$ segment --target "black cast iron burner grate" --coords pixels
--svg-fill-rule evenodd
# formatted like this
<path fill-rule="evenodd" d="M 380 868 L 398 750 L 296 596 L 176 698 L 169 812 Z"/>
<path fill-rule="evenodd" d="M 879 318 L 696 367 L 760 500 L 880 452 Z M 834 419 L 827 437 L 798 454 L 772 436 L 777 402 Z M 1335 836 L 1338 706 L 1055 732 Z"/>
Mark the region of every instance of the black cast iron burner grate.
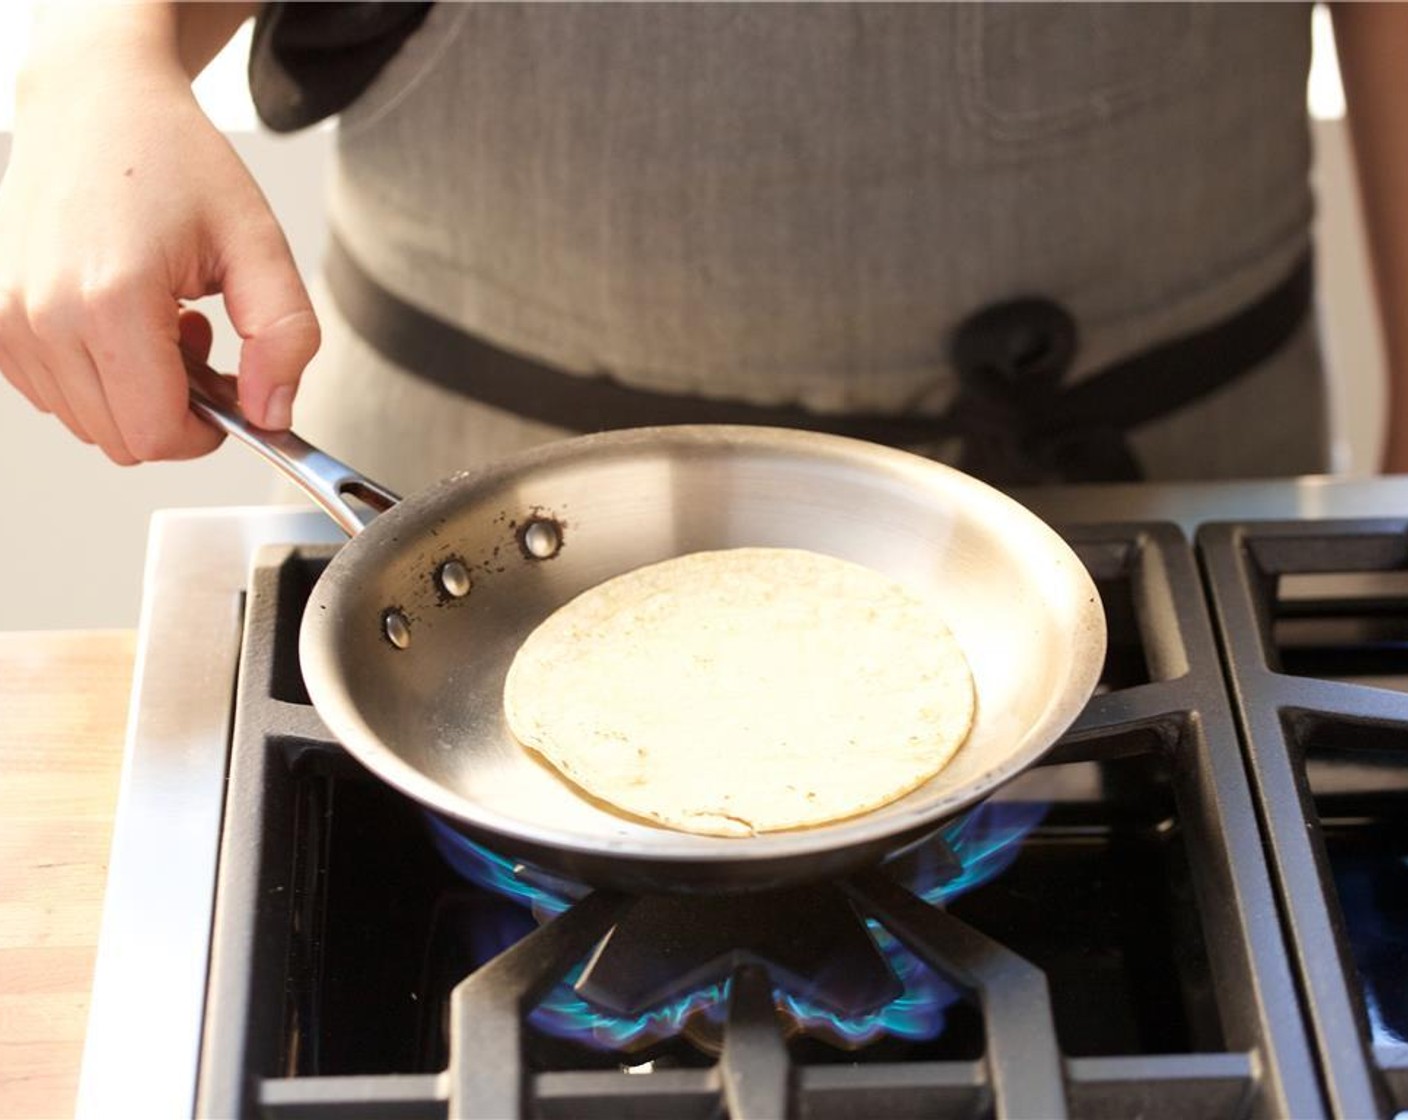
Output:
<path fill-rule="evenodd" d="M 443 1033 L 419 980 L 436 902 L 452 887 L 431 846 L 403 842 L 415 810 L 368 778 L 329 737 L 308 703 L 296 665 L 297 626 L 306 597 L 331 550 L 285 549 L 264 553 L 250 583 L 223 834 L 197 1104 L 200 1115 L 296 1117 L 572 1117 L 1113 1116 L 1182 1117 L 1320 1115 L 1324 1109 L 1276 916 L 1235 732 L 1190 550 L 1171 525 L 1080 527 L 1067 534 L 1100 585 L 1112 633 L 1103 689 L 1044 765 L 1013 783 L 1014 796 L 1053 802 L 1049 818 L 1004 878 L 940 910 L 921 902 L 879 869 L 837 885 L 860 912 L 873 917 L 969 996 L 977 1015 L 968 1041 L 908 1052 L 882 1044 L 838 1059 L 783 1039 L 765 970 L 746 962 L 735 971 L 718 1060 L 659 1060 L 649 1075 L 544 1043 L 524 1023 L 536 999 L 594 947 L 630 900 L 596 893 L 453 983 Z M 1038 896 L 1048 880 L 1067 893 L 1069 907 Z"/>
<path fill-rule="evenodd" d="M 1331 1107 L 1336 1117 L 1389 1117 L 1408 1109 L 1408 693 L 1408 522 L 1398 520 L 1205 525 L 1198 538 L 1253 786 Z"/>

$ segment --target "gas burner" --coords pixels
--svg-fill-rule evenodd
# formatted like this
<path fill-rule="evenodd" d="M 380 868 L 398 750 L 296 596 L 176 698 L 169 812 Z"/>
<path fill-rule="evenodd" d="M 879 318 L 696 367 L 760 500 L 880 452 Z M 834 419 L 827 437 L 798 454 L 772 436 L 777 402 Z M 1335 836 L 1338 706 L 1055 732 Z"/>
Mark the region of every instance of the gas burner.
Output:
<path fill-rule="evenodd" d="M 707 1054 L 718 1055 L 733 972 L 750 963 L 772 977 L 772 998 L 788 1037 L 802 1033 L 843 1049 L 855 1049 L 889 1036 L 912 1040 L 935 1039 L 946 1026 L 945 1010 L 962 996 L 957 988 L 924 964 L 874 918 L 861 919 L 838 886 L 823 885 L 733 896 L 673 895 L 634 899 L 586 960 L 578 963 L 529 1015 L 529 1022 L 547 1033 L 610 1051 L 635 1053 L 681 1033 Z M 1002 872 L 1046 810 L 1041 803 L 994 801 L 978 807 L 888 863 L 889 874 L 931 905 L 940 905 Z M 457 874 L 478 886 L 529 907 L 539 923 L 552 920 L 588 893 L 587 889 L 508 860 L 471 841 L 435 816 L 426 818 L 438 850 Z M 509 915 L 497 920 L 502 951 L 534 928 Z M 484 919 L 470 914 L 462 945 L 482 947 Z M 487 963 L 486 955 L 460 952 L 451 967 L 466 973 Z M 442 932 L 432 956 L 444 953 Z"/>
<path fill-rule="evenodd" d="M 332 549 L 292 548 L 264 554 L 250 585 L 219 875 L 197 1111 L 215 1115 L 336 1116 L 352 1110 L 490 1116 L 597 1117 L 872 1113 L 977 1114 L 1318 1115 L 1323 1104 L 1192 553 L 1176 528 L 1142 524 L 1071 529 L 1068 536 L 1103 595 L 1112 640 L 1102 689 L 1060 745 L 995 800 L 1051 808 L 1020 844 L 976 814 L 886 867 L 816 889 L 797 904 L 844 916 L 851 953 L 873 970 L 855 993 L 821 981 L 808 965 L 814 944 L 790 953 L 766 927 L 740 925 L 725 936 L 653 949 L 656 965 L 683 953 L 686 980 L 621 975 L 624 950 L 605 938 L 642 938 L 649 914 L 679 926 L 677 903 L 590 893 L 484 852 L 484 885 L 433 840 L 418 807 L 369 777 L 326 735 L 298 681 L 297 628 L 306 594 Z M 705 1003 L 703 1044 L 669 1030 L 632 1051 L 620 1026 L 683 1002 Z M 891 1016 L 870 1042 L 851 1050 L 796 1029 L 787 1004 L 801 1004 L 857 1033 L 870 1016 Z M 865 1010 L 886 994 L 875 951 L 906 986 L 905 959 L 937 986 L 910 1031 L 905 997 Z M 594 1017 L 587 1041 L 554 1030 L 584 1011 Z M 580 975 L 595 953 L 600 974 Z"/>

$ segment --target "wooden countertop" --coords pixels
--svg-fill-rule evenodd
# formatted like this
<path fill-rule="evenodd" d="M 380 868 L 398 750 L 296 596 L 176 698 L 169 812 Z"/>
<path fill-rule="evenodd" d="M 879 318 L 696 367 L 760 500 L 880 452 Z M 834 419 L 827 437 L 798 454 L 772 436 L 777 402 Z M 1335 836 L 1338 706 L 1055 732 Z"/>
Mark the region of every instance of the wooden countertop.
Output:
<path fill-rule="evenodd" d="M 85 1030 L 121 761 L 136 638 L 132 631 L 55 632 L 0 633 L 0 1120 L 72 1116 Z"/>

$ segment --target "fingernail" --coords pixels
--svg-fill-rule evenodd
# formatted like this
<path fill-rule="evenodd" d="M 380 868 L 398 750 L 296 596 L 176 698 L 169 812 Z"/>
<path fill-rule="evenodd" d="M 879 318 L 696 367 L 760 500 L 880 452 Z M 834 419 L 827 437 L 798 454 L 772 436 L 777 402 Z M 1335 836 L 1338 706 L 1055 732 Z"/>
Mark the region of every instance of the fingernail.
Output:
<path fill-rule="evenodd" d="M 280 385 L 272 390 L 266 403 L 264 427 L 273 430 L 283 430 L 291 427 L 294 391 L 292 386 Z"/>

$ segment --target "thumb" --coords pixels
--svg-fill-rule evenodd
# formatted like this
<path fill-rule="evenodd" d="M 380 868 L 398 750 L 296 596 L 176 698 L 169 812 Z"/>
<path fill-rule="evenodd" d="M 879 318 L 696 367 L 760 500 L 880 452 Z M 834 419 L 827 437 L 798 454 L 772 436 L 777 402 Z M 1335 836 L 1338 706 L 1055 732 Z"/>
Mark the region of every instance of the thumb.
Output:
<path fill-rule="evenodd" d="M 291 425 L 293 400 L 304 369 L 318 349 L 321 334 L 312 305 L 281 230 L 269 215 L 255 230 L 247 225 L 236 234 L 220 279 L 225 307 L 242 341 L 238 375 L 240 407 L 252 424 L 272 430 L 285 430 Z"/>

